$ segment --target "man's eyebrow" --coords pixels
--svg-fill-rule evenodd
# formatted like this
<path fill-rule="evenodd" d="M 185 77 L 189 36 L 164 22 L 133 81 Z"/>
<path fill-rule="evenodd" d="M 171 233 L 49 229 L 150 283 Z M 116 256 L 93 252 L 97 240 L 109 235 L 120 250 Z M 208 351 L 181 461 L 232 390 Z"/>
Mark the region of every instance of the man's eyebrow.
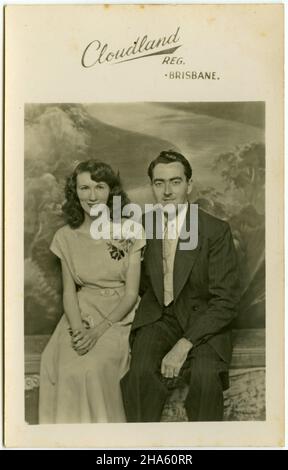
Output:
<path fill-rule="evenodd" d="M 153 182 L 162 182 L 167 181 L 182 180 L 182 177 L 180 176 L 176 176 L 174 177 L 173 177 L 169 179 L 166 180 L 162 178 L 157 178 L 153 179 Z"/>

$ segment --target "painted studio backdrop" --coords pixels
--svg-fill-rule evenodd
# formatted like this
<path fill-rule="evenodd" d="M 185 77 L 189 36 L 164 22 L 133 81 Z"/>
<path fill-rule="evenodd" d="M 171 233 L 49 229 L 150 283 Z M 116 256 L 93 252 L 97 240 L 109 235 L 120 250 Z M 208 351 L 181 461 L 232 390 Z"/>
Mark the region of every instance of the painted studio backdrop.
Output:
<path fill-rule="evenodd" d="M 190 200 L 196 202 L 206 211 L 230 223 L 239 257 L 241 273 L 242 293 L 239 317 L 235 323 L 234 328 L 265 328 L 265 164 L 265 108 L 262 102 L 243 103 L 149 103 L 113 104 L 26 104 L 25 109 L 25 278 L 25 335 L 46 335 L 52 332 L 62 313 L 62 297 L 61 274 L 59 261 L 48 249 L 55 231 L 63 224 L 61 213 L 65 180 L 76 161 L 94 157 L 110 164 L 115 170 L 119 170 L 123 184 L 132 202 L 143 204 L 153 202 L 147 172 L 148 163 L 163 150 L 174 149 L 184 154 L 189 160 L 193 169 L 193 189 Z"/>

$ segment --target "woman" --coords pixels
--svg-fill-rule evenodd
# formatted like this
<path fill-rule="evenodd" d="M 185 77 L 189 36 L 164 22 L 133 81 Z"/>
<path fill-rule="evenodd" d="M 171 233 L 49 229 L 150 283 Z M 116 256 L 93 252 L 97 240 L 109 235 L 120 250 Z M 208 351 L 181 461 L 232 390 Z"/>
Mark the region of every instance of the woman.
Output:
<path fill-rule="evenodd" d="M 39 417 L 40 423 L 71 423 L 126 422 L 120 388 L 120 380 L 129 367 L 129 343 L 128 338 L 137 300 L 140 274 L 141 251 L 145 244 L 144 237 L 112 240 L 91 238 L 91 226 L 96 217 L 91 216 L 91 209 L 97 212 L 97 207 L 108 207 L 111 219 L 113 215 L 113 196 L 121 196 L 121 208 L 129 201 L 122 189 L 119 180 L 109 165 L 92 159 L 78 164 L 72 174 L 67 180 L 65 191 L 66 199 L 63 210 L 67 224 L 56 232 L 50 248 L 61 260 L 63 279 L 63 299 L 64 313 L 42 355 L 41 361 Z M 109 220 L 109 229 L 112 234 L 113 223 Z"/>

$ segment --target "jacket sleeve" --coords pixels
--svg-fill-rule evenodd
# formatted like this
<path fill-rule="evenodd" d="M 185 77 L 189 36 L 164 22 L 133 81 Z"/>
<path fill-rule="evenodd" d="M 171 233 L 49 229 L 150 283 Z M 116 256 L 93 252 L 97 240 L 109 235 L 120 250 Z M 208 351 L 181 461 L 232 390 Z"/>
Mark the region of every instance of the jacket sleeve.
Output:
<path fill-rule="evenodd" d="M 239 286 L 239 278 L 237 256 L 231 232 L 229 225 L 225 224 L 224 229 L 214 238 L 209 241 L 208 266 L 209 290 L 209 299 L 206 312 L 201 313 L 192 326 L 184 335 L 195 346 L 206 341 L 212 336 L 216 335 L 229 325 L 237 315 L 240 291 Z"/>

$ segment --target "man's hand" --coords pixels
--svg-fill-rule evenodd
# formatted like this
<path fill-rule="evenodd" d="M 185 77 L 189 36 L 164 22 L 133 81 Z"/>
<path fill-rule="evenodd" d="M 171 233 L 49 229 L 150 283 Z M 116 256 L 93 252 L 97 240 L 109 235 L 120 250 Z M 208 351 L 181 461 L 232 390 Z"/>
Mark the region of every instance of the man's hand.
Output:
<path fill-rule="evenodd" d="M 187 357 L 188 353 L 193 346 L 191 342 L 185 338 L 181 338 L 173 347 L 164 357 L 162 361 L 161 368 L 161 373 L 164 377 L 169 378 L 178 377 L 180 370 L 184 363 Z"/>

